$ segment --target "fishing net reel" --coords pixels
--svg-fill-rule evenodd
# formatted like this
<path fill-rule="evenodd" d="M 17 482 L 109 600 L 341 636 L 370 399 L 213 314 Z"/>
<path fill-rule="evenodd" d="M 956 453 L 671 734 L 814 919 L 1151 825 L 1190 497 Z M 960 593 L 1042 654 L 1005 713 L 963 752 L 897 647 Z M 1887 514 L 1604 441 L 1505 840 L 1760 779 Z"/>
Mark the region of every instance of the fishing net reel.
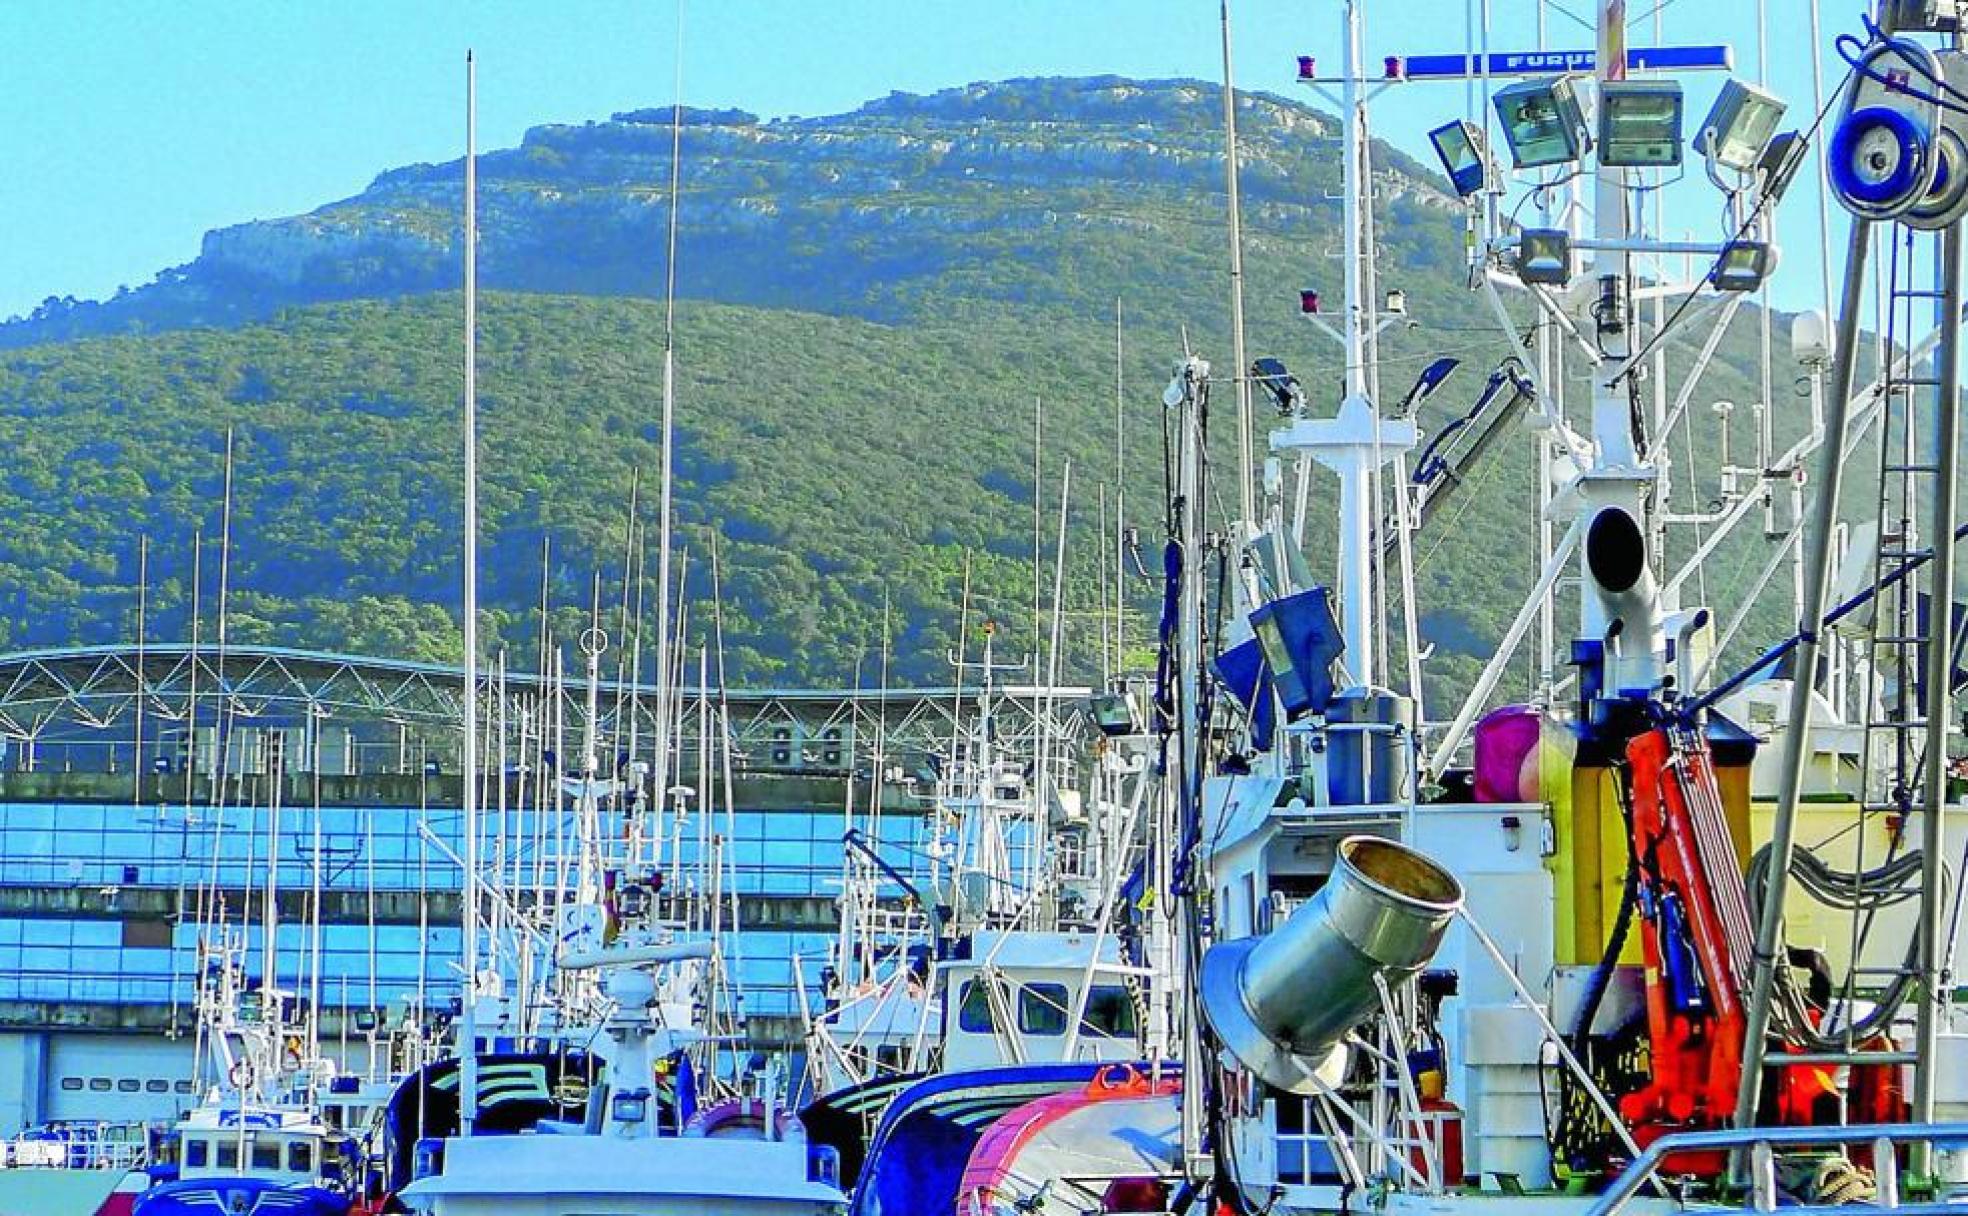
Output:
<path fill-rule="evenodd" d="M 1868 21 L 1869 42 L 1848 37 L 1839 40 L 1839 50 L 1853 69 L 1853 79 L 1828 146 L 1829 182 L 1840 204 L 1859 219 L 1877 222 L 1896 221 L 1918 229 L 1941 229 L 1968 215 L 1968 57 L 1957 51 L 1937 51 L 1906 37 L 1890 34 Z"/>

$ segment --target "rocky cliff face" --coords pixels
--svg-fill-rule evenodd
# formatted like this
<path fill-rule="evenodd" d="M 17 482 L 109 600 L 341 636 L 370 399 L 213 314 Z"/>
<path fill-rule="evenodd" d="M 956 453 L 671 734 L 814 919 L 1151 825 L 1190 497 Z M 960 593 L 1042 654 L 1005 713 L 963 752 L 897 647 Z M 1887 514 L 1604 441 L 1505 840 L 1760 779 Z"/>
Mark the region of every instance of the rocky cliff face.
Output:
<path fill-rule="evenodd" d="M 948 298 L 1095 303 L 1111 299 L 1126 277 L 1081 263 L 1070 277 L 1058 273 L 1096 236 L 1113 233 L 1143 247 L 1192 244 L 1196 224 L 1220 224 L 1222 177 L 1219 89 L 1193 81 L 1137 82 L 1111 77 L 985 82 L 925 96 L 896 93 L 843 115 L 765 120 L 741 111 L 683 110 L 680 287 L 689 296 L 898 321 Z M 453 287 L 460 273 L 462 166 L 456 162 L 389 169 L 360 194 L 299 216 L 248 223 L 208 233 L 198 259 L 108 302 L 49 301 L 32 316 L 0 326 L 0 344 L 18 345 L 73 336 L 254 320 L 293 305 L 354 298 L 386 298 Z M 652 107 L 585 124 L 535 127 L 517 147 L 480 156 L 481 282 L 489 289 L 637 296 L 661 291 L 673 137 L 671 109 Z M 1307 231 L 1325 222 L 1324 196 L 1336 187 L 1332 119 L 1289 101 L 1251 93 L 1241 97 L 1245 195 L 1258 228 Z M 1392 207 L 1442 208 L 1448 201 L 1409 160 L 1387 153 L 1383 202 Z"/>

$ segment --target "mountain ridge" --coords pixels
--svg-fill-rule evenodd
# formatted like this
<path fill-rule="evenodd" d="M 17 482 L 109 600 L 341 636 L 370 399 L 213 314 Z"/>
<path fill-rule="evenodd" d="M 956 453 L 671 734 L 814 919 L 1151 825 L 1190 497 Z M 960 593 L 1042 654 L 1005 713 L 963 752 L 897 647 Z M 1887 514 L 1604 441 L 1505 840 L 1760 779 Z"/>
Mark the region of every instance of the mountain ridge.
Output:
<path fill-rule="evenodd" d="M 942 235 L 988 230 L 1033 233 L 1075 226 L 1139 226 L 1138 217 L 1103 206 L 1074 206 L 1074 190 L 1151 187 L 1163 202 L 1179 190 L 1221 190 L 1220 88 L 1195 80 L 1136 81 L 1104 76 L 982 82 L 929 94 L 892 93 L 839 115 L 768 120 L 740 110 L 684 110 L 679 288 L 685 296 L 895 319 L 921 315 L 921 298 L 893 286 L 964 265 L 930 257 Z M 0 324 L 0 346 L 265 319 L 282 307 L 355 298 L 390 298 L 455 287 L 460 276 L 461 168 L 452 161 L 386 168 L 363 191 L 300 215 L 230 225 L 207 232 L 198 257 L 103 301 L 48 300 L 27 316 Z M 667 219 L 671 110 L 657 107 L 618 113 L 606 121 L 533 126 L 516 147 L 480 153 L 480 282 L 489 289 L 608 295 L 659 295 L 665 280 L 660 230 Z M 1265 93 L 1241 92 L 1244 195 L 1253 215 L 1299 216 L 1313 206 L 1316 163 L 1300 142 L 1331 137 L 1335 120 L 1313 108 Z M 1449 199 L 1405 155 L 1381 146 L 1387 201 L 1446 207 Z M 789 288 L 775 297 L 747 283 L 762 263 Z M 824 226 L 841 247 L 834 257 L 804 230 Z M 804 170 L 824 188 L 807 189 L 793 171 Z"/>
<path fill-rule="evenodd" d="M 1031 605 L 1051 601 L 1052 536 L 1070 458 L 1064 671 L 1097 679 L 1111 597 L 1132 602 L 1129 649 L 1149 644 L 1154 587 L 1137 577 L 1114 589 L 1111 508 L 1123 492 L 1148 556 L 1160 531 L 1163 381 L 1185 349 L 1226 362 L 1228 281 L 1220 91 L 1210 84 L 1093 77 L 982 83 L 929 95 L 892 94 L 842 115 L 762 121 L 740 110 L 684 113 L 679 290 L 676 519 L 701 644 L 716 537 L 732 680 L 854 686 L 891 647 L 894 679 L 942 684 L 965 610 L 1000 621 L 1005 649 L 1044 654 L 1047 632 Z M 456 162 L 384 170 L 364 192 L 309 212 L 215 231 L 200 258 L 104 303 L 55 302 L 0 334 L 0 437 L 17 461 L 0 483 L 0 645 L 17 647 L 133 637 L 140 534 L 149 536 L 148 627 L 155 638 L 189 634 L 192 537 L 217 544 L 219 455 L 228 426 L 239 440 L 231 637 L 429 659 L 456 657 L 461 310 L 456 292 L 458 173 Z M 520 656 L 535 653 L 543 579 L 555 636 L 579 634 L 599 579 L 601 604 L 619 604 L 629 502 L 646 529 L 658 453 L 670 110 L 657 107 L 593 123 L 548 125 L 481 159 L 482 636 Z M 1336 296 L 1333 119 L 1296 102 L 1239 91 L 1250 353 L 1284 355 L 1320 411 L 1339 399 L 1340 355 L 1298 312 L 1301 287 Z M 1491 365 L 1522 349 L 1471 308 L 1458 210 L 1433 176 L 1396 150 L 1378 147 L 1378 280 L 1407 292 L 1412 322 L 1384 334 L 1382 367 L 1391 392 L 1442 354 L 1468 368 L 1421 413 L 1424 432 L 1462 412 Z M 1513 441 L 1476 475 L 1418 553 L 1418 595 L 1436 692 L 1466 687 L 1534 576 L 1531 466 Z M 1746 344 L 1724 344 L 1715 391 L 1753 401 Z M 1330 537 L 1308 531 L 1311 568 L 1330 571 Z M 197 586 L 208 618 L 217 588 L 208 563 Z M 1043 451 L 1034 462 L 1034 414 L 1044 408 Z M 1712 472 L 1684 481 L 1708 494 Z"/>

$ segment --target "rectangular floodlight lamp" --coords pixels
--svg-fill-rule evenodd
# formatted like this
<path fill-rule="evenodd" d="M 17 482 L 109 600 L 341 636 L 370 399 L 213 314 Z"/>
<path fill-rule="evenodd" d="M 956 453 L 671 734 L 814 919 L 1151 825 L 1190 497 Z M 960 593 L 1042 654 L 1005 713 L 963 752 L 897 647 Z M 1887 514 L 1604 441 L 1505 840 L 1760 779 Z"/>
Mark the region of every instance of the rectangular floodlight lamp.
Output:
<path fill-rule="evenodd" d="M 1799 131 L 1786 131 L 1772 138 L 1763 152 L 1757 166 L 1762 178 L 1762 191 L 1765 197 L 1772 200 L 1781 198 L 1793 180 L 1804 161 L 1808 145 Z"/>
<path fill-rule="evenodd" d="M 1258 606 L 1249 618 L 1288 720 L 1294 720 L 1309 712 L 1324 713 L 1336 692 L 1331 668 L 1345 648 L 1324 587 L 1316 587 Z"/>
<path fill-rule="evenodd" d="M 1678 83 L 1667 81 L 1602 81 L 1598 99 L 1598 161 L 1603 167 L 1634 168 L 1673 167 L 1682 162 L 1683 93 Z"/>
<path fill-rule="evenodd" d="M 1527 229 L 1520 232 L 1517 267 L 1519 279 L 1525 283 L 1564 287 L 1572 277 L 1572 252 L 1569 235 L 1564 229 Z"/>
<path fill-rule="evenodd" d="M 1103 736 L 1120 737 L 1140 733 L 1143 725 L 1131 697 L 1125 693 L 1095 694 L 1090 700 L 1090 715 L 1094 724 Z"/>
<path fill-rule="evenodd" d="M 1695 150 L 1724 166 L 1743 172 L 1756 168 L 1787 108 L 1784 102 L 1769 92 L 1735 79 L 1726 81 L 1696 135 L 1693 144 Z"/>
<path fill-rule="evenodd" d="M 1481 128 L 1466 120 L 1458 120 L 1429 131 L 1429 138 L 1453 188 L 1460 197 L 1468 198 L 1490 186 L 1489 159 L 1486 138 Z"/>
<path fill-rule="evenodd" d="M 1730 243 L 1722 253 L 1710 274 L 1710 282 L 1719 292 L 1747 292 L 1757 290 L 1775 268 L 1776 254 L 1775 247 L 1763 241 L 1738 240 Z"/>
<path fill-rule="evenodd" d="M 1583 114 L 1571 78 L 1558 76 L 1520 82 L 1497 91 L 1493 101 L 1517 170 L 1577 162 L 1582 153 L 1581 135 L 1584 125 Z"/>

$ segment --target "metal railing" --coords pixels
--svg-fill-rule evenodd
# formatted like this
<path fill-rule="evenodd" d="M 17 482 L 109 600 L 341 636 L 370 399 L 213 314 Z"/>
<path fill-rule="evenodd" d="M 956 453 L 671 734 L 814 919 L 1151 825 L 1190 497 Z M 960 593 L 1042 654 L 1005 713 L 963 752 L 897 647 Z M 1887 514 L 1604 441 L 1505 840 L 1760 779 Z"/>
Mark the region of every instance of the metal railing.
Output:
<path fill-rule="evenodd" d="M 1870 1203 L 1781 1204 L 1785 1213 L 1835 1212 L 1847 1216 L 1889 1212 L 1901 1216 L 1961 1216 L 1963 1205 L 1939 1200 L 1901 1203 L 1897 1147 L 1903 1144 L 1968 1144 L 1968 1123 L 1931 1124 L 1883 1124 L 1787 1128 L 1763 1127 L 1669 1134 L 1655 1141 L 1619 1175 L 1589 1211 L 1588 1216 L 1616 1216 L 1655 1177 L 1668 1157 L 1678 1153 L 1748 1150 L 1750 1168 L 1748 1192 L 1741 1210 L 1767 1212 L 1779 1209 L 1775 1172 L 1776 1149 L 1843 1146 L 1861 1144 L 1871 1146 L 1876 1198 Z"/>

